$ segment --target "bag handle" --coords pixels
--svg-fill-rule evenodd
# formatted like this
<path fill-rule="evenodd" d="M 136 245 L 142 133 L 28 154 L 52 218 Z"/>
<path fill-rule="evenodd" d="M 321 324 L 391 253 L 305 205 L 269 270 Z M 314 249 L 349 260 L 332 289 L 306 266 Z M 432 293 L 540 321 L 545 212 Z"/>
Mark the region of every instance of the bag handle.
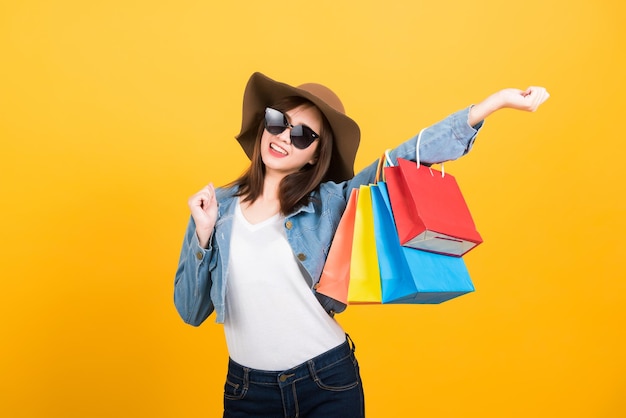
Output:
<path fill-rule="evenodd" d="M 384 154 L 384 156 L 380 158 L 376 176 L 378 182 L 381 178 L 384 182 L 384 172 L 382 169 L 385 167 L 393 167 L 394 165 L 389 154 L 391 149 L 387 149 Z M 423 128 L 419 133 L 416 145 L 416 165 L 418 170 L 421 165 L 419 155 L 419 148 L 421 141 L 422 133 L 428 128 Z M 444 163 L 440 163 L 441 169 L 442 178 L 445 177 Z M 434 175 L 430 169 L 430 166 L 429 169 L 432 175 Z"/>
<path fill-rule="evenodd" d="M 420 166 L 419 149 L 423 132 L 428 128 L 423 128 L 419 133 L 416 143 L 416 159 L 417 167 L 419 170 Z M 441 172 L 442 178 L 445 177 L 445 173 L 444 164 L 442 163 L 440 164 L 441 168 Z M 432 170 L 430 170 L 432 176 Z"/>
<path fill-rule="evenodd" d="M 392 149 L 387 149 L 384 153 L 379 159 L 376 174 L 376 184 L 380 181 L 386 181 L 384 173 L 384 167 L 393 167 L 394 165 L 389 154 Z"/>

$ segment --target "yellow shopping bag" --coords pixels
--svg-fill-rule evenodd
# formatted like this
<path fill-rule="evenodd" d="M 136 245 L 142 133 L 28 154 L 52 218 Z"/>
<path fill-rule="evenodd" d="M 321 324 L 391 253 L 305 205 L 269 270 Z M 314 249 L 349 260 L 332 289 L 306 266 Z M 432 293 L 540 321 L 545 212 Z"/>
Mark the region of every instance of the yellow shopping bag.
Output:
<path fill-rule="evenodd" d="M 380 274 L 377 255 L 371 195 L 369 186 L 362 185 L 359 190 L 356 208 L 350 265 L 350 276 L 348 292 L 348 304 L 374 304 L 381 303 L 382 298 Z"/>

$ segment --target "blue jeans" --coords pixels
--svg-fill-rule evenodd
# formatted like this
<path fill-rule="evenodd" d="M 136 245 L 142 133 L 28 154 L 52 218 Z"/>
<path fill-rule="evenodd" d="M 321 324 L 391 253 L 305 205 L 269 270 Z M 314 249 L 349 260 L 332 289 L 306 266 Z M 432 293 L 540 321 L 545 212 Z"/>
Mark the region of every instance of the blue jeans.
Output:
<path fill-rule="evenodd" d="M 224 393 L 224 418 L 293 418 L 316 417 L 331 418 L 335 417 L 350 418 L 364 418 L 364 398 L 358 363 L 354 354 L 355 346 L 347 336 L 346 342 L 294 368 L 280 372 L 261 371 L 242 366 L 230 359 Z"/>

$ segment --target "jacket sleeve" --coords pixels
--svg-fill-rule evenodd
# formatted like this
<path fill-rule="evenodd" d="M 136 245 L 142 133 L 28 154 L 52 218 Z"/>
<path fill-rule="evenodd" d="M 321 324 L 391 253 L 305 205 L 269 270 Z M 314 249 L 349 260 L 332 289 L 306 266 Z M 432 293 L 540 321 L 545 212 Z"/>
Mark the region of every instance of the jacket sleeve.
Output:
<path fill-rule="evenodd" d="M 419 144 L 419 154 L 420 162 L 428 165 L 457 159 L 465 155 L 471 150 L 479 130 L 483 127 L 484 120 L 472 127 L 467 123 L 471 106 L 454 113 L 442 120 L 424 129 Z M 397 164 L 397 158 L 402 158 L 413 161 L 417 159 L 417 144 L 419 133 L 390 151 L 390 155 L 393 164 Z M 349 196 L 350 190 L 363 184 L 374 183 L 378 161 L 375 161 L 356 174 L 354 178 L 347 182 L 347 187 L 344 191 L 346 198 Z M 381 149 L 381 155 L 385 151 Z"/>
<path fill-rule="evenodd" d="M 424 129 L 419 144 L 419 156 L 420 162 L 428 165 L 457 159 L 465 155 L 471 150 L 479 130 L 483 127 L 484 120 L 471 127 L 468 122 L 471 106 L 454 113 L 442 120 Z M 391 151 L 390 156 L 395 164 L 398 158 L 402 158 L 415 161 L 417 156 L 416 150 L 419 133 Z"/>
<path fill-rule="evenodd" d="M 205 249 L 200 246 L 195 231 L 195 223 L 191 217 L 185 234 L 174 284 L 174 303 L 179 314 L 185 323 L 195 326 L 199 325 L 213 312 L 214 308 L 210 295 L 212 283 L 211 274 L 215 267 L 216 252 L 212 247 L 212 236 L 209 242 L 209 248 Z"/>

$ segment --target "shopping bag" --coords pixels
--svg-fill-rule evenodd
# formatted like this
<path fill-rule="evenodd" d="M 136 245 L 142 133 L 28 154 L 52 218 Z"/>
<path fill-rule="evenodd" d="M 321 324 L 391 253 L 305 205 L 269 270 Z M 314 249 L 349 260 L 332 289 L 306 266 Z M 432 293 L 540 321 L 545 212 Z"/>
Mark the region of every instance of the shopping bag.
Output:
<path fill-rule="evenodd" d="M 350 276 L 350 262 L 352 254 L 352 245 L 354 230 L 354 222 L 359 189 L 354 188 L 351 192 L 346 208 L 338 225 L 319 281 L 316 287 L 316 292 L 329 297 L 347 305 L 348 301 L 348 291 Z"/>
<path fill-rule="evenodd" d="M 354 221 L 354 231 L 351 252 L 348 294 L 348 304 L 374 304 L 382 302 L 381 285 L 374 230 L 374 223 L 370 190 L 371 186 L 361 185 L 359 190 Z"/>
<path fill-rule="evenodd" d="M 383 304 L 437 304 L 474 291 L 474 287 L 463 259 L 459 257 L 444 255 L 403 246 L 400 243 L 394 223 L 391 211 L 391 206 L 386 183 L 379 181 L 377 185 L 370 187 L 376 240 L 377 258 L 379 262 Z"/>
<path fill-rule="evenodd" d="M 397 165 L 383 168 L 387 185 L 393 214 L 401 245 L 437 253 L 455 256 L 462 256 L 481 243 L 482 239 L 476 228 L 467 205 L 453 175 L 443 173 L 433 168 L 403 159 L 399 158 Z"/>

